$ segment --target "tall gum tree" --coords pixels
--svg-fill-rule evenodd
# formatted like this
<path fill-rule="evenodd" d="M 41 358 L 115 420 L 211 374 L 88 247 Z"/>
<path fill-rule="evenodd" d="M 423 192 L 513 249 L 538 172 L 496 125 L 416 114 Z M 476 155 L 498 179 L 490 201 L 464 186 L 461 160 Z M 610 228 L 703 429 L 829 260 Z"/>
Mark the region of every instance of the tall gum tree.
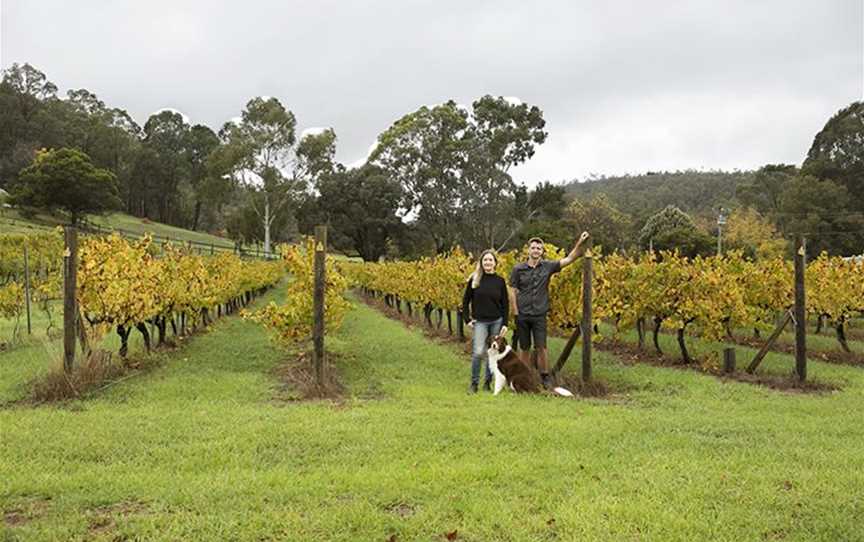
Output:
<path fill-rule="evenodd" d="M 271 228 L 274 222 L 304 188 L 296 177 L 284 174 L 293 166 L 296 141 L 296 120 L 294 114 L 285 108 L 277 98 L 255 97 L 248 102 L 238 121 L 226 123 L 221 132 L 222 137 L 227 147 L 225 155 L 231 163 L 231 175 L 254 192 L 253 202 L 255 212 L 262 224 L 264 233 L 264 251 L 269 255 L 271 251 Z"/>

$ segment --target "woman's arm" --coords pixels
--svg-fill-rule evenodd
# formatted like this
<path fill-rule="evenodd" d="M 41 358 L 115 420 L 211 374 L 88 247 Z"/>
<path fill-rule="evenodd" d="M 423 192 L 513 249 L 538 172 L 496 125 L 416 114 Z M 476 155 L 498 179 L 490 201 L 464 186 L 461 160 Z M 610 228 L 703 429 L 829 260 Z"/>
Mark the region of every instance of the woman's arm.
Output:
<path fill-rule="evenodd" d="M 510 301 L 510 291 L 505 281 L 502 278 L 501 283 L 501 296 L 503 307 L 503 315 L 502 313 L 503 321 L 502 326 L 507 326 L 509 321 Z"/>
<path fill-rule="evenodd" d="M 470 307 L 472 298 L 472 289 L 471 287 L 472 279 L 470 276 L 467 282 L 465 291 L 463 295 L 462 306 L 462 314 L 463 320 L 467 323 L 471 321 L 472 319 L 470 311 Z"/>
<path fill-rule="evenodd" d="M 513 307 L 514 317 L 518 317 L 519 314 L 518 309 L 518 303 L 517 305 L 516 295 L 518 292 L 515 288 L 511 287 L 507 287 L 508 298 L 509 304 Z"/>

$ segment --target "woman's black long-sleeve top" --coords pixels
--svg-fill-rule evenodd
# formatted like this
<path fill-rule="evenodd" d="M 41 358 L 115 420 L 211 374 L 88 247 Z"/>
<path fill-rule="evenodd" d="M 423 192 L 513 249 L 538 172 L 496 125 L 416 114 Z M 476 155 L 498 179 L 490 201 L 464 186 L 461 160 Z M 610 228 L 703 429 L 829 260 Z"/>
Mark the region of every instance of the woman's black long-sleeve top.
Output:
<path fill-rule="evenodd" d="M 493 321 L 503 317 L 503 325 L 507 325 L 509 316 L 509 299 L 505 280 L 497 274 L 490 274 L 484 273 L 477 288 L 472 288 L 472 279 L 468 280 L 463 298 L 462 308 L 464 317 L 473 319 L 477 321 Z"/>

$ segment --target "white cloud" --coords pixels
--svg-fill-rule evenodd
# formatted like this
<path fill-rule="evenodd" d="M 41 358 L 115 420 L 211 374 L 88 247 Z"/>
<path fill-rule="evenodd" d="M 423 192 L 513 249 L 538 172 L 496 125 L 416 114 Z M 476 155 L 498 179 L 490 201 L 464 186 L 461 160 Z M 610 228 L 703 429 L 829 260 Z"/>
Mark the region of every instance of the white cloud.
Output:
<path fill-rule="evenodd" d="M 687 169 L 755 169 L 767 163 L 801 163 L 816 133 L 831 114 L 820 100 L 797 94 L 791 90 L 787 92 L 755 94 L 742 99 L 737 93 L 721 92 L 698 95 L 668 94 L 641 97 L 628 102 L 595 109 L 588 107 L 574 113 L 573 118 L 552 120 L 547 127 L 550 135 L 546 143 L 538 148 L 534 158 L 511 172 L 516 180 L 527 181 L 584 179 L 593 173 L 612 175 L 652 171 Z M 778 139 L 777 126 L 789 133 Z"/>
<path fill-rule="evenodd" d="M 300 139 L 302 139 L 308 135 L 319 135 L 332 128 L 328 127 L 311 127 L 303 130 L 300 135 Z"/>

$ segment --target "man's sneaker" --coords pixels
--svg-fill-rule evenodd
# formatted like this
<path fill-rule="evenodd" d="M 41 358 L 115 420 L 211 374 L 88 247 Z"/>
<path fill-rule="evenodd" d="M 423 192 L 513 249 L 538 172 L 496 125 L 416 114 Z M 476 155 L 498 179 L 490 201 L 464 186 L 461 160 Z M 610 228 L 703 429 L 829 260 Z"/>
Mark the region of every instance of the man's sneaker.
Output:
<path fill-rule="evenodd" d="M 492 387 L 491 382 L 490 380 L 486 380 L 483 385 L 483 390 L 486 391 L 492 391 Z"/>
<path fill-rule="evenodd" d="M 470 394 L 474 394 L 478 392 L 478 384 L 476 383 L 471 383 L 468 392 Z"/>
<path fill-rule="evenodd" d="M 544 388 L 548 390 L 552 387 L 552 381 L 551 376 L 547 373 L 542 373 L 541 376 L 541 381 Z"/>

